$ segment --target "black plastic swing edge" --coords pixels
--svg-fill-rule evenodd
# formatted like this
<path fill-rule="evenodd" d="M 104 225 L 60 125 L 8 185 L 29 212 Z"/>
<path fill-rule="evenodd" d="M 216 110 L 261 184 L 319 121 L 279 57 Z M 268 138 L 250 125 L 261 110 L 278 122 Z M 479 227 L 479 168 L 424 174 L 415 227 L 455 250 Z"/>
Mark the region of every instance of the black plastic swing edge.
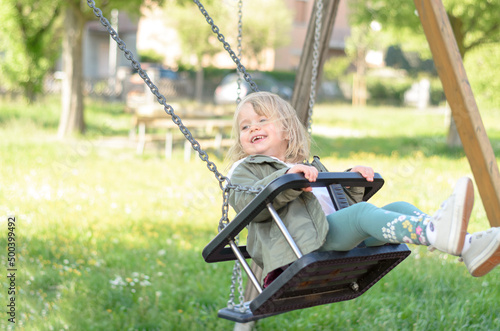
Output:
<path fill-rule="evenodd" d="M 383 277 L 409 256 L 411 252 L 405 244 L 387 244 L 379 247 L 359 247 L 347 252 L 340 252 L 334 251 L 309 253 L 293 263 L 272 283 L 259 295 L 252 301 L 247 303 L 247 308 L 243 313 L 237 309 L 224 308 L 218 311 L 218 317 L 241 323 L 245 323 L 288 312 L 293 310 L 309 308 L 314 306 L 355 299 L 365 293 Z M 351 285 L 356 283 L 356 289 Z"/>
<path fill-rule="evenodd" d="M 287 174 L 276 179 L 270 183 L 223 229 L 203 250 L 202 255 L 205 261 L 209 263 L 228 261 L 235 260 L 236 257 L 230 248 L 227 248 L 228 243 L 236 237 L 262 210 L 266 208 L 267 203 L 272 202 L 275 197 L 284 190 L 291 189 L 300 189 L 308 186 L 319 187 L 325 187 L 334 184 L 339 184 L 343 186 L 358 187 L 365 187 L 365 192 L 362 201 L 366 201 L 374 195 L 383 185 L 384 181 L 380 174 L 375 173 L 373 182 L 369 182 L 357 172 L 323 172 L 319 174 L 316 182 L 312 183 L 307 180 L 300 174 Z M 250 258 L 245 246 L 239 246 L 240 250 L 245 258 Z"/>

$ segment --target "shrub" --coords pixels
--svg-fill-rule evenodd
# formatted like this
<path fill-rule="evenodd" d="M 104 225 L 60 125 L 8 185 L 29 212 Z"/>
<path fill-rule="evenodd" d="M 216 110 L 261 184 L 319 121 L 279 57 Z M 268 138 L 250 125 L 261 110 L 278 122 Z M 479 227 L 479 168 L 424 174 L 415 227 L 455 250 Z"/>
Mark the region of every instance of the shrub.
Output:
<path fill-rule="evenodd" d="M 385 103 L 399 106 L 403 105 L 404 97 L 404 93 L 411 87 L 412 81 L 406 78 L 398 78 L 398 79 L 383 77 L 367 77 L 366 81 L 366 85 L 369 97 L 368 102 L 376 104 Z"/>

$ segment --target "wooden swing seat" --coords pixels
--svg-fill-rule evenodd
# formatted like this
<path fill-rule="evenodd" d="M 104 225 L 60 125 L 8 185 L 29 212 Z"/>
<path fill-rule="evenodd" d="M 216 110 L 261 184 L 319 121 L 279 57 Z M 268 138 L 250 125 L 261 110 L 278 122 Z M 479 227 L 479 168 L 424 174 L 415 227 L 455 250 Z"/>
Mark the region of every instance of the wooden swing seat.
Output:
<path fill-rule="evenodd" d="M 347 252 L 332 251 L 324 252 L 313 252 L 302 256 L 293 263 L 267 287 L 252 301 L 245 303 L 245 307 L 222 308 L 217 316 L 237 322 L 245 323 L 289 311 L 330 303 L 354 299 L 364 293 L 411 253 L 405 244 L 387 244 L 382 246 L 372 247 L 359 247 Z M 250 269 L 243 258 L 250 258 L 245 246 L 234 246 L 234 238 L 250 223 L 253 218 L 269 205 L 278 194 L 287 189 L 297 189 L 309 186 L 327 186 L 336 209 L 346 208 L 348 204 L 342 186 L 365 187 L 364 202 L 380 189 L 384 182 L 380 175 L 376 174 L 373 182 L 367 182 L 359 173 L 342 172 L 340 173 L 320 173 L 315 183 L 310 183 L 299 174 L 288 174 L 278 178 L 264 188 L 204 249 L 202 255 L 206 262 L 218 262 L 238 259 L 247 266 L 246 273 Z M 229 243 L 233 248 L 228 248 Z"/>

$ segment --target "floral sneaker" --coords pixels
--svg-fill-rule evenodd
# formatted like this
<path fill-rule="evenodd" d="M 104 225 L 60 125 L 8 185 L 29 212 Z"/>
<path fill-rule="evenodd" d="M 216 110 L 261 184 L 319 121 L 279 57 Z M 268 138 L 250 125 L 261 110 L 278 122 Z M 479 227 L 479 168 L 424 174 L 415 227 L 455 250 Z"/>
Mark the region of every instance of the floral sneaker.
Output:
<path fill-rule="evenodd" d="M 435 241 L 431 245 L 431 250 L 435 248 L 443 252 L 453 255 L 459 256 L 462 252 L 469 219 L 472 210 L 474 199 L 474 189 L 471 179 L 467 177 L 461 177 L 458 181 L 453 192 L 447 200 L 443 202 L 440 209 L 431 217 L 428 227 L 435 235 Z"/>
<path fill-rule="evenodd" d="M 470 247 L 463 253 L 461 258 L 467 267 L 471 275 L 475 277 L 480 277 L 485 275 L 488 273 L 500 263 L 500 228 L 492 228 L 485 231 L 472 234 L 470 240 Z"/>

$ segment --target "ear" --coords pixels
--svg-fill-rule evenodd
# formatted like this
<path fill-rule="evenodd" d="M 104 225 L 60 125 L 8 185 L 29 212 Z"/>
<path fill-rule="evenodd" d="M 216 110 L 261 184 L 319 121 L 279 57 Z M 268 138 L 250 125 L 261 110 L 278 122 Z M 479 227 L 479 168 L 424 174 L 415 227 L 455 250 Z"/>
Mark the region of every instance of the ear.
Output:
<path fill-rule="evenodd" d="M 283 130 L 283 139 L 287 141 L 290 141 L 290 132 L 288 131 Z"/>
<path fill-rule="evenodd" d="M 290 140 L 290 136 L 289 131 L 285 130 L 285 128 L 283 127 L 281 127 L 281 131 L 283 140 L 289 141 Z"/>

